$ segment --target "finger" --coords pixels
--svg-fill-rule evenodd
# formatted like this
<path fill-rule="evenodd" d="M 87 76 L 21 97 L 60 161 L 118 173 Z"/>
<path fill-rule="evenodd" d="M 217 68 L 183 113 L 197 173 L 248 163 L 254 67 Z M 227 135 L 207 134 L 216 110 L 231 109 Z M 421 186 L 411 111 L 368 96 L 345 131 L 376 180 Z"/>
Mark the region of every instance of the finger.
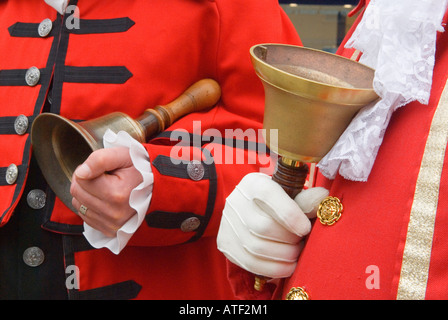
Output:
<path fill-rule="evenodd" d="M 269 176 L 259 173 L 247 174 L 236 188 L 240 189 L 249 199 L 252 198 L 257 205 L 284 227 L 288 230 L 300 236 L 304 236 L 308 234 L 311 228 L 311 224 L 309 220 L 294 200 L 289 197 L 279 184 L 273 181 Z"/>
<path fill-rule="evenodd" d="M 80 212 L 81 202 L 75 198 L 72 198 L 72 206 L 78 210 L 78 214 L 84 221 L 87 224 L 93 228 L 101 232 L 105 235 L 109 237 L 114 237 L 120 226 L 119 224 L 113 222 L 106 219 L 95 210 L 88 206 L 84 204 L 83 205 L 87 207 L 85 214 Z"/>
<path fill-rule="evenodd" d="M 72 179 L 72 182 L 70 190 L 71 194 L 79 199 L 83 198 L 88 195 L 90 195 L 89 200 L 93 197 L 101 201 L 107 200 L 108 201 L 112 201 L 116 198 L 112 194 L 111 186 L 115 186 L 117 182 L 115 180 L 113 176 L 107 175 L 103 175 L 96 178 L 92 179 L 85 180 L 80 178 L 75 174 Z"/>
<path fill-rule="evenodd" d="M 295 244 L 300 240 L 300 237 L 286 229 L 269 215 L 265 213 L 261 207 L 248 198 L 237 188 L 229 195 L 229 196 L 226 200 L 225 206 L 223 214 L 234 215 L 231 219 L 236 219 L 254 234 L 261 238 L 279 242 Z"/>
<path fill-rule="evenodd" d="M 105 200 L 96 196 L 92 193 L 82 187 L 73 180 L 72 185 L 71 192 L 73 199 L 86 206 L 97 214 L 96 221 L 107 221 L 108 224 L 115 226 L 119 225 L 120 226 L 126 222 L 135 211 L 129 206 L 129 202 L 127 196 L 122 196 L 124 200 L 120 202 L 116 202 L 106 198 Z M 103 184 L 98 182 L 98 186 L 102 186 L 100 190 L 105 189 Z M 99 178 L 98 178 L 91 182 L 94 185 Z M 104 194 L 102 194 L 103 198 Z M 116 196 L 114 200 L 116 200 Z"/>
<path fill-rule="evenodd" d="M 248 271 L 258 275 L 261 275 L 272 278 L 282 278 L 290 276 L 295 269 L 296 261 L 290 262 L 274 260 L 270 260 L 256 256 L 239 244 L 239 238 L 232 228 L 228 220 L 224 217 L 223 217 L 217 240 L 219 250 L 233 263 Z"/>
<path fill-rule="evenodd" d="M 287 243 L 282 241 L 275 241 L 261 237 L 260 237 L 245 226 L 239 218 L 239 216 L 231 207 L 227 207 L 223 212 L 223 216 L 228 222 L 234 233 L 238 236 L 239 242 L 244 248 L 252 254 L 262 258 L 273 260 L 292 262 L 296 260 L 298 256 L 298 248 L 297 243 L 299 242 L 300 238 L 293 234 L 289 234 L 295 237 L 295 242 L 291 243 Z M 283 233 L 290 233 L 283 228 Z"/>
<path fill-rule="evenodd" d="M 129 198 L 132 190 L 140 184 L 143 178 L 139 171 L 137 171 L 133 166 L 126 168 L 118 169 L 112 174 L 104 174 L 94 179 L 88 179 L 88 180 L 77 178 L 79 177 L 73 174 L 71 190 L 79 186 L 87 192 L 102 200 L 117 206 L 129 206 Z"/>
<path fill-rule="evenodd" d="M 106 204 L 100 199 L 90 192 L 83 188 L 77 181 L 76 176 L 72 183 L 70 191 L 72 196 L 72 204 L 74 199 L 78 205 L 82 204 L 88 207 L 91 211 L 99 212 L 103 209 Z M 74 203 L 74 207 L 77 208 L 75 205 Z"/>
<path fill-rule="evenodd" d="M 254 255 L 271 259 L 290 261 L 296 260 L 298 256 L 297 248 L 297 244 L 300 240 L 300 237 L 282 228 L 282 234 L 278 236 L 279 242 L 275 239 L 269 238 L 263 236 L 261 237 L 251 229 L 244 225 L 237 212 L 230 207 L 228 207 L 223 211 L 223 215 L 230 225 L 234 233 L 237 234 L 240 241 L 239 243 Z M 291 242 L 283 241 L 289 235 Z"/>
<path fill-rule="evenodd" d="M 101 175 L 106 172 L 112 171 L 119 168 L 124 168 L 128 167 L 132 165 L 132 161 L 129 154 L 129 149 L 122 147 L 115 148 L 101 149 L 95 151 L 87 158 L 85 162 L 76 169 L 74 173 L 78 178 L 83 179 L 92 179 L 97 177 Z"/>
<path fill-rule="evenodd" d="M 323 199 L 324 199 L 329 195 L 329 191 L 327 189 L 320 187 L 316 187 L 308 189 L 302 191 L 296 196 L 294 200 L 300 207 L 307 216 L 308 218 L 312 219 L 316 217 L 316 213 L 319 206 Z"/>

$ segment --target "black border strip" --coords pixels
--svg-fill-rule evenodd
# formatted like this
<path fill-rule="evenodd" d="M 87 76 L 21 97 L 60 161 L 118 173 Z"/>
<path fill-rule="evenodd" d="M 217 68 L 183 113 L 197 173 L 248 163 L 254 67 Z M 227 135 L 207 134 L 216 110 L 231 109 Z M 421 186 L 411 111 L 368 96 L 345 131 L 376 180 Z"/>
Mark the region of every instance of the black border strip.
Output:
<path fill-rule="evenodd" d="M 0 86 L 28 86 L 27 82 L 26 84 L 25 76 L 28 69 L 2 69 L 4 70 L 0 70 Z M 35 85 L 39 85 L 42 83 L 42 79 L 46 79 L 48 76 L 48 69 L 46 68 L 44 69 L 39 69 L 40 71 L 40 77 L 39 82 Z"/>
<path fill-rule="evenodd" d="M 180 142 L 185 135 L 188 134 L 189 136 L 190 145 L 197 141 L 201 141 L 201 147 L 207 144 L 212 143 L 218 143 L 219 141 L 224 142 L 220 144 L 222 144 L 233 148 L 256 151 L 265 150 L 267 154 L 270 154 L 270 149 L 264 143 L 245 140 L 238 139 L 234 138 L 226 138 L 210 136 L 206 136 L 190 133 L 186 133 L 181 131 L 164 131 L 156 136 L 154 139 L 170 139 L 170 141 L 176 141 Z M 177 137 L 181 139 L 173 139 L 173 137 Z M 151 141 L 148 142 L 151 143 Z"/>
<path fill-rule="evenodd" d="M 6 172 L 8 168 L 9 167 L 0 167 L 0 186 L 5 186 L 9 185 L 6 180 Z M 16 183 L 21 181 L 24 180 L 24 176 L 25 176 L 24 172 L 27 168 L 27 166 L 23 165 L 17 165 L 18 169 L 18 176 L 16 182 Z"/>
<path fill-rule="evenodd" d="M 88 290 L 83 291 L 75 290 L 76 289 L 70 290 L 69 297 L 74 300 L 129 300 L 137 297 L 142 288 L 143 287 L 133 280 L 128 280 L 122 282 L 106 286 Z"/>
<path fill-rule="evenodd" d="M 194 217 L 199 219 L 201 224 L 204 222 L 204 217 L 190 212 L 177 212 L 157 211 L 153 211 L 145 216 L 145 220 L 148 226 L 150 227 L 164 229 L 180 229 L 182 224 L 186 219 Z"/>
<path fill-rule="evenodd" d="M 186 242 L 188 243 L 193 242 L 197 240 L 202 236 L 206 229 L 210 220 L 214 210 L 217 193 L 218 184 L 217 181 L 217 174 L 215 165 L 213 161 L 213 157 L 210 152 L 210 151 L 206 149 L 201 149 L 206 158 L 206 162 L 211 164 L 202 163 L 208 173 L 209 185 L 209 190 L 206 208 L 205 214 L 204 216 L 206 223 L 201 223 L 199 227 L 195 230 L 196 234 Z"/>
<path fill-rule="evenodd" d="M 93 67 L 95 66 L 85 67 L 65 66 L 64 77 L 63 82 L 80 83 L 91 83 L 114 84 L 121 84 L 125 83 L 128 79 L 132 77 L 132 73 L 124 66 L 105 66 Z"/>
<path fill-rule="evenodd" d="M 180 160 L 179 159 L 180 163 L 174 163 L 172 158 L 168 156 L 161 155 L 157 155 L 156 159 L 151 163 L 162 175 L 180 178 L 185 179 L 190 179 L 188 174 L 187 167 L 190 161 Z M 209 171 L 207 165 L 206 167 L 203 162 L 204 168 L 204 177 L 200 180 L 208 180 L 210 177 Z"/>
<path fill-rule="evenodd" d="M 127 17 L 122 18 L 106 19 L 79 19 L 79 28 L 73 28 L 67 29 L 70 33 L 75 34 L 89 34 L 112 33 L 116 33 L 125 32 L 129 30 L 135 23 L 134 21 Z"/>
<path fill-rule="evenodd" d="M 136 282 L 132 280 L 130 280 L 106 286 L 83 291 L 79 291 L 78 289 L 68 289 L 68 295 L 70 300 L 127 300 L 136 298 L 142 287 Z M 76 250 L 81 242 L 87 242 L 83 236 L 75 236 L 63 235 L 63 244 L 66 266 L 76 265 L 74 255 L 74 253 L 80 250 Z M 81 248 L 81 250 L 86 250 L 89 248 Z M 68 278 L 69 274 L 66 275 Z"/>
<path fill-rule="evenodd" d="M 15 24 L 11 25 L 8 29 L 9 33 L 11 37 L 22 37 L 37 38 L 41 38 L 41 37 L 38 33 L 38 28 L 40 23 L 32 23 L 16 22 Z M 55 21 L 52 21 L 53 25 L 52 29 L 50 32 L 46 37 L 51 37 L 55 36 L 57 32 L 55 28 L 54 29 L 55 23 Z"/>
<path fill-rule="evenodd" d="M 37 100 L 34 107 L 33 116 L 35 116 L 39 114 L 44 104 L 46 96 L 47 91 L 51 80 L 51 73 L 58 50 L 58 37 L 54 37 L 52 45 L 50 51 L 49 56 L 45 70 L 49 70 L 41 74 L 40 82 L 41 86 Z M 16 182 L 16 186 L 10 206 L 1 214 L 0 219 L 0 223 L 3 221 L 7 214 L 16 203 L 23 187 L 26 179 L 26 171 L 28 170 L 28 166 L 30 162 L 31 152 L 31 135 L 28 135 L 23 151 L 22 164 L 18 165 L 19 169 L 19 176 Z M 54 28 L 60 28 L 60 23 L 58 18 L 55 22 Z"/>
<path fill-rule="evenodd" d="M 215 205 L 217 193 L 217 176 L 215 164 L 212 156 L 209 150 L 205 149 L 201 149 L 206 158 L 205 162 L 201 162 L 204 167 L 204 176 L 201 181 L 204 180 L 209 180 L 209 189 L 206 208 L 204 216 L 200 216 L 201 225 L 194 231 L 196 232 L 186 243 L 192 242 L 198 240 L 203 234 L 213 213 Z M 161 174 L 184 179 L 190 179 L 187 172 L 187 163 L 183 162 L 177 164 L 173 163 L 170 157 L 162 155 L 158 155 L 152 164 Z M 152 221 L 152 218 L 148 216 L 152 214 L 150 212 L 145 219 L 147 223 Z M 160 224 L 161 217 L 157 216 L 156 222 Z M 187 213 L 191 216 L 199 217 L 198 215 Z M 158 224 L 154 225 L 149 225 L 158 228 Z M 167 228 L 162 226 L 161 228 Z M 170 212 L 169 214 L 174 214 Z"/>
<path fill-rule="evenodd" d="M 61 26 L 60 29 L 59 44 L 58 53 L 56 57 L 54 69 L 53 81 L 52 98 L 52 103 L 50 108 L 50 112 L 53 113 L 60 114 L 61 103 L 62 97 L 62 89 L 64 80 L 65 68 L 65 63 L 67 52 L 69 40 L 69 33 L 67 29 Z M 76 6 L 79 0 L 72 0 L 68 4 Z M 62 22 L 63 25 L 65 25 L 68 17 L 68 15 L 64 15 Z M 59 19 L 56 21 L 60 21 Z"/>
<path fill-rule="evenodd" d="M 106 19 L 78 19 L 76 24 L 73 26 L 79 25 L 79 28 L 68 28 L 67 23 L 65 28 L 69 33 L 76 34 L 85 34 L 118 33 L 127 31 L 136 23 L 128 17 L 122 17 L 124 18 Z M 16 22 L 8 28 L 9 34 L 12 37 L 42 38 L 38 33 L 38 28 L 40 23 L 34 23 Z M 57 33 L 55 26 L 55 21 L 53 21 L 53 27 L 49 34 L 45 37 L 54 37 Z"/>
<path fill-rule="evenodd" d="M 6 117 L 0 117 L 0 135 L 17 135 L 16 130 L 15 132 L 14 124 L 17 118 L 17 117 L 8 116 Z M 28 122 L 29 122 L 27 130 L 24 134 L 29 134 L 30 132 L 32 123 L 36 117 L 37 116 L 28 116 Z"/>

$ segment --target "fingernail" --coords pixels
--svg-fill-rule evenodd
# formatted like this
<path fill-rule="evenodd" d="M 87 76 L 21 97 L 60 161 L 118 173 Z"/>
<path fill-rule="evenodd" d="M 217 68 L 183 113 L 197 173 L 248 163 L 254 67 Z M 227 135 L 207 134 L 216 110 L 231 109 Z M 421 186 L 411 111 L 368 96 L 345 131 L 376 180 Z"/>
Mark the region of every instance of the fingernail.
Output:
<path fill-rule="evenodd" d="M 87 179 L 89 178 L 91 174 L 91 170 L 88 165 L 84 164 L 81 164 L 75 171 L 75 175 L 80 178 L 83 179 Z"/>

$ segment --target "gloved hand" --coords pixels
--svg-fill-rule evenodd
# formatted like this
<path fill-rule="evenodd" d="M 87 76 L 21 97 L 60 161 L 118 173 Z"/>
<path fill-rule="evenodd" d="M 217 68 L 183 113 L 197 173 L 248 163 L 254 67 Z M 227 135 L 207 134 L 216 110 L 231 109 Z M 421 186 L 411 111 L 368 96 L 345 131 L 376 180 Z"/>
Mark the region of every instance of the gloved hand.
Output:
<path fill-rule="evenodd" d="M 294 271 L 301 248 L 301 239 L 310 232 L 311 226 L 310 219 L 316 217 L 316 211 L 320 203 L 329 194 L 326 189 L 318 187 L 305 190 L 298 194 L 294 200 L 285 193 L 281 186 L 272 180 L 270 176 L 260 173 L 250 173 L 243 178 L 226 200 L 220 227 L 217 238 L 218 249 L 232 262 L 242 268 L 254 274 L 274 278 L 282 278 L 290 276 Z"/>

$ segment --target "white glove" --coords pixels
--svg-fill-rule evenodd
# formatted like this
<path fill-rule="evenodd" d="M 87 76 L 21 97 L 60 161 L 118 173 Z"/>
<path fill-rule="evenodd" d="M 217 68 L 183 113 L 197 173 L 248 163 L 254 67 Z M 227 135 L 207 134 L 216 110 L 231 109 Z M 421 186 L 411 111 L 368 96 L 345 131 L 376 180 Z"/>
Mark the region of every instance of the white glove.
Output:
<path fill-rule="evenodd" d="M 301 239 L 309 233 L 311 228 L 311 223 L 309 219 L 315 217 L 317 208 L 320 203 L 328 194 L 327 190 L 319 187 L 307 189 L 298 194 L 294 200 L 289 197 L 279 184 L 273 181 L 270 176 L 260 173 L 250 173 L 243 178 L 226 200 L 220 227 L 217 238 L 218 249 L 233 263 L 246 270 L 257 275 L 265 276 L 271 278 L 282 278 L 290 276 L 294 271 L 301 248 Z"/>

